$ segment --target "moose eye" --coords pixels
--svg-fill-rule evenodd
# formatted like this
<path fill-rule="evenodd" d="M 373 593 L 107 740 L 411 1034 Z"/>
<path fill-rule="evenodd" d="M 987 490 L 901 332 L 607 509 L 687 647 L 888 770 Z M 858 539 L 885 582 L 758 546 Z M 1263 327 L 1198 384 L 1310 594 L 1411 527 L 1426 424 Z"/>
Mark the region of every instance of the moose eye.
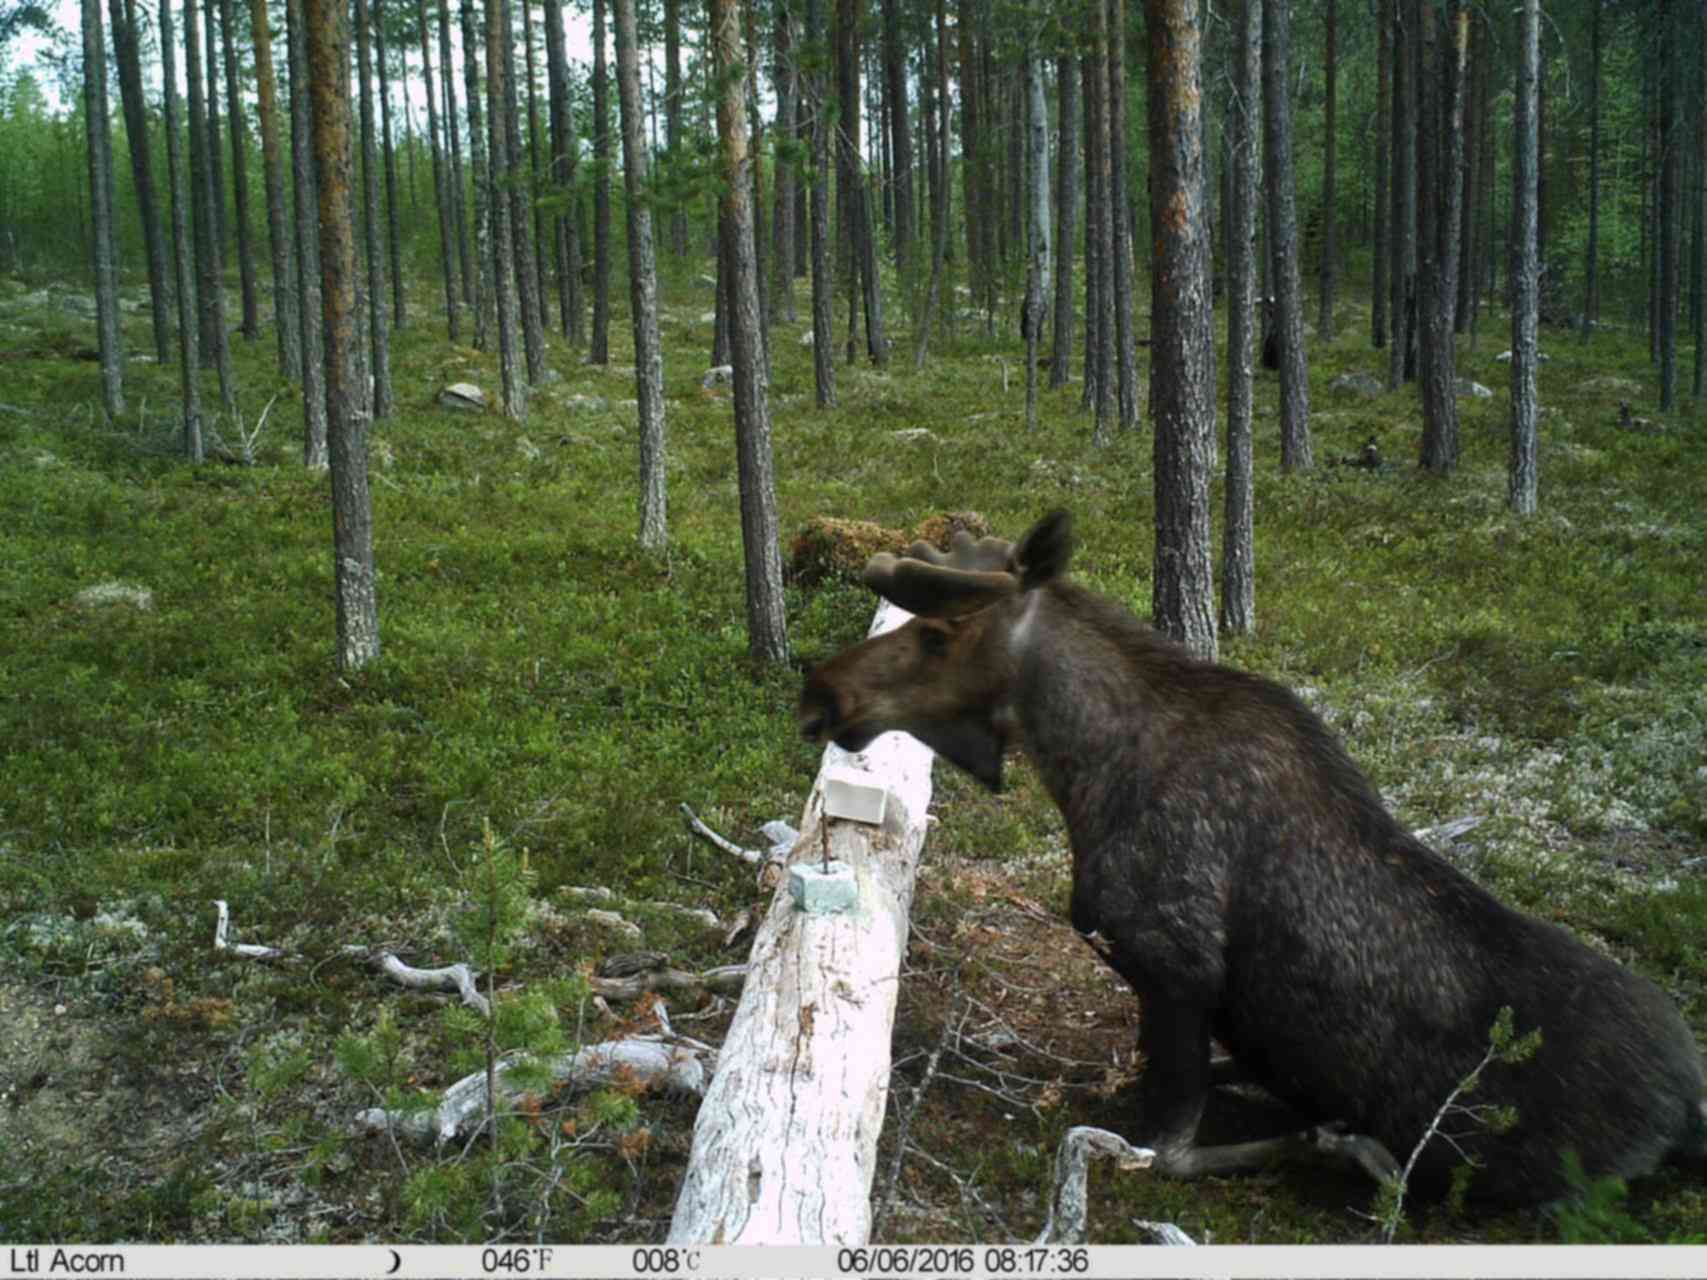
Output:
<path fill-rule="evenodd" d="M 947 630 L 939 627 L 926 626 L 920 629 L 920 641 L 923 651 L 929 656 L 940 657 L 947 653 L 949 646 L 949 634 Z"/>

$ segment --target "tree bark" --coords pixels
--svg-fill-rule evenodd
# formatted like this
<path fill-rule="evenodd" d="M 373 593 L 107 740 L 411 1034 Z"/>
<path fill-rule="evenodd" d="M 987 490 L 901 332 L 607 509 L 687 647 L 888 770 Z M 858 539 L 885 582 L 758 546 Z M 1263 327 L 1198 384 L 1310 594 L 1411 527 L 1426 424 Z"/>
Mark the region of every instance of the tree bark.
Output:
<path fill-rule="evenodd" d="M 400 210 L 397 167 L 393 136 L 388 50 L 385 40 L 385 18 L 377 0 L 374 12 L 373 33 L 379 97 L 380 150 L 385 192 L 385 237 L 388 258 L 393 327 L 401 331 L 406 325 L 406 305 L 402 275 Z"/>
<path fill-rule="evenodd" d="M 609 130 L 609 94 L 606 58 L 606 0 L 593 0 L 593 112 L 592 147 L 594 162 L 594 288 L 589 362 L 598 365 L 608 364 L 609 294 L 611 210 L 610 203 L 611 166 Z"/>
<path fill-rule="evenodd" d="M 366 445 L 367 419 L 362 409 L 356 329 L 356 260 L 351 213 L 352 149 L 348 74 L 349 22 L 341 0 L 304 0 L 304 22 L 309 62 L 321 258 L 324 275 L 322 295 L 326 346 L 328 440 L 332 490 L 337 667 L 346 673 L 358 670 L 378 658 L 380 646 Z"/>
<path fill-rule="evenodd" d="M 110 121 L 108 115 L 107 69 L 100 0 L 82 0 L 83 83 L 93 230 L 93 265 L 103 404 L 109 420 L 124 411 L 123 380 L 124 357 L 119 332 Z"/>
<path fill-rule="evenodd" d="M 1056 220 L 1054 280 L 1054 315 L 1049 386 L 1054 390 L 1068 383 L 1073 354 L 1075 326 L 1073 266 L 1078 226 L 1078 143 L 1080 114 L 1077 91 L 1079 80 L 1072 57 L 1064 53 L 1055 58 L 1058 99 L 1057 120 Z"/>
<path fill-rule="evenodd" d="M 494 170 L 502 176 L 498 192 L 508 197 L 510 248 L 513 263 L 516 305 L 521 330 L 527 382 L 531 386 L 538 385 L 544 377 L 543 321 L 534 252 L 528 185 L 523 180 L 524 173 L 521 140 L 521 119 L 514 73 L 516 59 L 509 0 L 497 0 L 500 8 L 499 32 L 502 38 L 502 108 L 494 106 L 494 115 L 502 126 L 502 148 L 494 153 Z"/>
<path fill-rule="evenodd" d="M 431 39 L 426 0 L 416 0 L 428 122 L 429 141 L 437 218 L 449 341 L 454 345 L 460 342 L 458 263 L 453 249 L 454 207 L 446 161 L 443 153 L 438 105 L 431 58 Z M 441 63 L 441 74 L 449 77 L 449 66 Z M 251 0 L 262 5 L 265 0 Z"/>
<path fill-rule="evenodd" d="M 825 118 L 829 100 L 824 71 L 819 64 L 809 77 L 813 108 L 813 151 L 816 179 L 811 185 L 811 285 L 813 320 L 815 392 L 818 408 L 836 404 L 832 327 L 833 283 L 830 276 L 828 193 L 830 182 L 830 154 L 831 123 Z M 809 49 L 821 49 L 824 34 L 822 0 L 806 0 L 806 38 Z"/>
<path fill-rule="evenodd" d="M 717 120 L 721 167 L 720 224 L 729 271 L 729 327 L 734 387 L 734 407 L 744 558 L 749 655 L 762 663 L 786 663 L 788 650 L 766 372 L 760 323 L 758 273 L 755 259 L 745 79 L 738 71 L 742 58 L 736 0 L 712 0 L 711 20 L 718 93 Z"/>
<path fill-rule="evenodd" d="M 1254 257 L 1257 193 L 1258 106 L 1262 0 L 1240 0 L 1233 40 L 1234 92 L 1229 98 L 1227 127 L 1232 139 L 1228 218 L 1230 247 L 1227 269 L 1228 288 L 1227 397 L 1228 407 L 1220 626 L 1234 634 L 1248 634 L 1255 630 L 1253 446 Z"/>
<path fill-rule="evenodd" d="M 494 204 L 492 170 L 497 158 L 489 155 L 487 113 L 481 105 L 483 93 L 479 75 L 480 44 L 475 19 L 474 0 L 461 0 L 459 14 L 464 56 L 465 99 L 467 108 L 470 162 L 474 205 L 474 257 L 479 266 L 474 276 L 475 347 L 481 350 L 487 350 L 495 318 L 497 293 L 494 265 Z"/>
<path fill-rule="evenodd" d="M 553 220 L 553 245 L 557 273 L 560 320 L 563 336 L 573 344 L 581 340 L 578 243 L 571 252 L 572 241 L 579 235 L 573 212 L 574 155 L 576 150 L 570 96 L 570 84 L 564 39 L 561 0 L 545 0 L 546 48 L 548 87 L 548 115 L 551 138 L 551 164 L 549 188 L 559 203 L 568 202 L 568 208 L 560 207 Z"/>
<path fill-rule="evenodd" d="M 633 0 L 616 0 L 616 51 L 621 109 L 629 250 L 631 311 L 634 336 L 636 380 L 640 426 L 640 543 L 647 551 L 660 552 L 667 542 L 664 408 L 662 392 L 662 363 L 657 314 L 655 260 L 650 208 L 643 195 L 649 166 L 643 129 Z"/>
<path fill-rule="evenodd" d="M 1681 287 L 1682 162 L 1683 131 L 1677 46 L 1679 25 L 1674 16 L 1680 0 L 1661 0 L 1659 53 L 1661 58 L 1660 111 L 1661 149 L 1660 206 L 1660 255 L 1659 337 L 1661 373 L 1659 408 L 1668 412 L 1677 406 L 1677 333 Z"/>
<path fill-rule="evenodd" d="M 211 354 L 218 374 L 223 409 L 227 418 L 236 418 L 235 385 L 225 328 L 216 206 L 218 192 L 209 158 L 217 154 L 210 141 L 208 128 L 214 113 L 202 97 L 201 39 L 195 0 L 184 0 L 186 59 L 186 78 L 189 90 L 189 112 L 190 180 L 196 221 L 202 230 L 196 237 L 199 270 L 198 297 L 202 304 L 203 359 Z"/>
<path fill-rule="evenodd" d="M 1432 208 L 1431 233 L 1423 241 L 1424 258 L 1419 274 L 1423 295 L 1423 430 L 1420 459 L 1423 468 L 1442 475 L 1456 468 L 1460 454 L 1453 335 L 1460 247 L 1463 141 L 1463 88 L 1467 58 L 1469 13 L 1455 0 L 1449 0 L 1445 30 L 1441 30 L 1431 11 L 1426 18 L 1435 37 L 1424 44 L 1436 52 L 1427 74 L 1428 88 L 1422 97 L 1426 132 L 1418 134 L 1425 160 L 1419 167 L 1419 189 Z"/>
<path fill-rule="evenodd" d="M 248 147 L 246 142 L 239 67 L 234 32 L 234 8 L 232 0 L 219 0 L 221 35 L 227 104 L 228 134 L 231 149 L 236 241 L 239 264 L 242 308 L 241 334 L 246 342 L 255 342 L 259 334 L 258 293 L 249 212 L 247 165 Z"/>
<path fill-rule="evenodd" d="M 1589 0 L 1591 13 L 1591 55 L 1588 219 L 1585 258 L 1585 296 L 1582 334 L 1585 339 L 1591 333 L 1600 311 L 1599 248 L 1599 224 L 1601 181 L 1601 144 L 1602 46 L 1602 0 Z"/>
<path fill-rule="evenodd" d="M 1692 378 L 1692 397 L 1699 400 L 1707 389 L 1707 12 L 1696 5 L 1694 41 L 1696 60 L 1693 100 L 1691 112 L 1695 176 L 1691 202 L 1693 206 L 1693 239 L 1691 255 L 1692 337 L 1695 349 Z"/>
<path fill-rule="evenodd" d="M 274 316 L 281 373 L 291 383 L 302 379 L 301 324 L 299 314 L 299 295 L 293 275 L 292 231 L 285 208 L 283 158 L 280 151 L 277 82 L 272 49 L 270 21 L 265 0 L 250 0 L 251 31 L 255 54 L 258 109 L 273 284 Z"/>
<path fill-rule="evenodd" d="M 930 330 L 938 315 L 945 261 L 949 237 L 948 214 L 950 185 L 947 162 L 949 121 L 946 11 L 946 0 L 936 0 L 936 52 L 937 100 L 943 107 L 936 113 L 937 129 L 938 181 L 934 184 L 933 235 L 929 283 L 916 328 L 914 359 L 915 371 L 921 370 L 926 360 Z"/>
<path fill-rule="evenodd" d="M 1537 171 L 1538 149 L 1536 114 L 1539 66 L 1539 0 L 1522 0 L 1519 10 L 1517 50 L 1519 57 L 1514 109 L 1513 217 L 1512 222 L 1512 410 L 1508 475 L 1508 505 L 1521 516 L 1535 513 L 1538 497 L 1536 372 L 1539 257 L 1537 235 Z"/>
<path fill-rule="evenodd" d="M 1048 166 L 1048 119 L 1044 88 L 1044 60 L 1035 26 L 1030 31 L 1025 66 L 1027 114 L 1027 179 L 1029 186 L 1028 255 L 1026 298 L 1022 313 L 1026 343 L 1026 424 L 1031 431 L 1037 427 L 1038 357 L 1045 317 L 1045 299 L 1050 290 L 1051 248 L 1051 189 Z M 1042 14 L 1037 12 L 1027 15 L 1027 21 L 1036 25 Z"/>
<path fill-rule="evenodd" d="M 1097 0 L 1093 0 L 1088 10 L 1088 49 L 1084 57 L 1086 134 L 1087 223 L 1086 234 L 1086 323 L 1083 404 L 1094 411 L 1093 443 L 1103 447 L 1111 443 L 1115 405 L 1113 267 L 1113 213 L 1110 195 L 1110 157 L 1108 128 L 1106 8 Z"/>
<path fill-rule="evenodd" d="M 354 0 L 358 73 L 360 145 L 362 154 L 361 177 L 361 202 L 366 260 L 371 393 L 358 398 L 374 419 L 389 417 L 393 409 L 389 356 L 389 327 L 386 317 L 385 258 L 380 223 L 378 157 L 376 149 L 372 92 L 372 48 L 370 15 L 367 0 Z"/>
<path fill-rule="evenodd" d="M 298 292 L 298 318 L 303 359 L 304 466 L 310 469 L 325 469 L 329 466 L 324 350 L 324 318 L 318 226 L 318 198 L 313 158 L 307 41 L 302 0 L 286 0 L 287 42 L 289 51 L 294 214 Z"/>
<path fill-rule="evenodd" d="M 438 0 L 437 10 L 442 100 L 441 109 L 447 158 L 446 178 L 449 189 L 454 242 L 457 250 L 457 271 L 462 305 L 474 310 L 480 277 L 475 254 L 471 253 L 466 201 L 466 191 L 456 96 L 456 76 L 450 38 L 449 0 Z M 473 54 L 471 49 L 466 56 L 471 62 Z"/>
<path fill-rule="evenodd" d="M 164 365 L 171 359 L 171 329 L 169 316 L 173 295 L 168 283 L 169 263 L 155 189 L 145 97 L 141 77 L 136 18 L 135 0 L 109 0 L 109 11 L 133 180 L 141 219 L 150 288 L 151 316 L 157 363 Z"/>
<path fill-rule="evenodd" d="M 1414 143 L 1415 116 L 1412 106 L 1411 77 L 1408 72 L 1409 42 L 1405 29 L 1404 0 L 1385 0 L 1388 15 L 1391 94 L 1391 177 L 1389 243 L 1389 283 L 1392 342 L 1389 354 L 1388 388 L 1395 391 L 1409 375 L 1410 353 L 1414 339 L 1413 315 L 1410 304 L 1414 296 L 1413 266 L 1415 258 L 1415 188 Z"/>
<path fill-rule="evenodd" d="M 897 275 L 905 275 L 913 256 L 914 230 L 912 214 L 914 164 L 907 98 L 906 60 L 900 25 L 900 0 L 880 0 L 883 32 L 882 51 L 886 108 L 892 165 L 890 186 L 893 196 L 893 245 Z"/>
<path fill-rule="evenodd" d="M 1322 236 L 1319 269 L 1319 288 L 1318 333 L 1324 341 L 1334 337 L 1334 311 L 1337 263 L 1337 67 L 1337 19 L 1336 0 L 1325 0 L 1323 15 L 1325 42 L 1322 72 L 1324 85 L 1324 139 L 1322 209 Z"/>
<path fill-rule="evenodd" d="M 492 283 L 500 364 L 501 402 L 505 415 L 520 422 L 526 415 L 525 393 L 516 359 L 518 317 L 514 293 L 517 273 L 510 202 L 502 189 L 509 166 L 508 130 L 505 125 L 508 67 L 504 0 L 485 0 L 485 55 L 487 82 L 488 152 L 486 201 L 491 230 Z"/>
<path fill-rule="evenodd" d="M 776 98 L 772 257 L 773 266 L 770 305 L 773 322 L 779 317 L 792 324 L 797 318 L 793 281 L 794 241 L 799 231 L 794 222 L 794 190 L 796 183 L 800 82 L 796 50 L 797 41 L 796 20 L 790 0 L 780 0 L 773 21 L 773 91 Z"/>
<path fill-rule="evenodd" d="M 195 465 L 204 460 L 199 383 L 199 330 L 195 278 L 189 262 L 191 248 L 188 224 L 188 193 L 180 151 L 175 44 L 170 0 L 162 0 L 159 10 L 159 29 L 163 76 L 163 111 L 171 210 L 173 262 L 178 318 L 177 326 L 182 404 L 182 445 L 185 459 Z"/>
<path fill-rule="evenodd" d="M 1121 429 L 1134 429 L 1138 422 L 1136 356 L 1136 337 L 1133 319 L 1133 262 L 1129 199 L 1127 181 L 1125 38 L 1126 15 L 1125 0 L 1107 0 L 1108 90 L 1105 112 L 1108 123 L 1109 244 L 1111 269 L 1105 278 L 1111 287 L 1110 309 L 1113 317 L 1114 344 L 1111 361 L 1116 382 L 1116 399 Z M 1201 120 L 1201 105 L 1196 115 Z M 1206 258 L 1210 251 L 1206 240 Z"/>
<path fill-rule="evenodd" d="M 1211 562 L 1210 472 L 1214 438 L 1214 402 L 1209 234 L 1202 204 L 1204 189 L 1201 111 L 1200 37 L 1197 0 L 1147 0 L 1151 224 L 1157 247 L 1151 259 L 1155 526 L 1153 624 L 1203 658 L 1214 659 L 1217 649 Z"/>
<path fill-rule="evenodd" d="M 1290 59 L 1290 0 L 1265 0 L 1263 8 L 1263 59 L 1265 166 L 1270 251 L 1275 265 L 1274 289 L 1280 375 L 1281 470 L 1308 470 L 1314 465 L 1310 431 L 1307 372 L 1303 342 L 1302 295 L 1295 197 L 1291 105 L 1286 83 Z"/>
<path fill-rule="evenodd" d="M 827 855 L 852 867 L 860 891 L 857 908 L 833 914 L 806 914 L 796 909 L 787 886 L 780 888 L 755 936 L 747 980 L 712 1081 L 696 1118 L 693 1142 L 668 1237 L 670 1243 L 861 1245 L 870 1233 L 870 1193 L 889 1086 L 891 1039 L 913 887 L 925 839 L 933 754 L 909 734 L 883 735 L 857 757 L 830 745 L 804 813 L 793 859 L 816 864 Z M 889 795 L 882 826 L 824 816 L 825 777 L 859 760 Z M 879 609 L 870 634 L 891 630 L 912 616 L 886 602 Z"/>
<path fill-rule="evenodd" d="M 1371 331 L 1372 347 L 1380 350 L 1388 341 L 1389 276 L 1392 197 L 1391 157 L 1390 142 L 1394 135 L 1392 121 L 1393 99 L 1391 85 L 1391 41 L 1393 0 L 1378 0 L 1376 12 L 1377 36 L 1377 105 L 1375 129 Z"/>

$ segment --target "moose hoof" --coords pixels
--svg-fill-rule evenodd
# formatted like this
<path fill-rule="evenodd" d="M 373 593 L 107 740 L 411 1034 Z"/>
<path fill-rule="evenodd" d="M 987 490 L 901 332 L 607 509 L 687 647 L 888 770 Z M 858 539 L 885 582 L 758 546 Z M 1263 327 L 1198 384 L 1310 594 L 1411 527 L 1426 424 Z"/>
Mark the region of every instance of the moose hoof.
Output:
<path fill-rule="evenodd" d="M 1345 1133 L 1343 1122 L 1335 1122 L 1306 1131 L 1305 1138 L 1316 1151 L 1345 1164 L 1359 1168 L 1375 1182 L 1397 1182 L 1402 1174 L 1399 1164 L 1380 1141 L 1366 1135 Z"/>

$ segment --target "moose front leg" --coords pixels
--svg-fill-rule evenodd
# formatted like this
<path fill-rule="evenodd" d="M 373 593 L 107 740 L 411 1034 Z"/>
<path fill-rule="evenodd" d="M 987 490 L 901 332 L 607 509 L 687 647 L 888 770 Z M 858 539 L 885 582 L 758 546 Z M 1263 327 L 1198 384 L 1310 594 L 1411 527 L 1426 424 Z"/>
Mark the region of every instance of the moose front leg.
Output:
<path fill-rule="evenodd" d="M 1209 1049 L 1209 1017 L 1203 1009 L 1152 994 L 1142 998 L 1140 1049 L 1144 1064 L 1141 1080 L 1139 1145 L 1151 1147 L 1157 1154 L 1156 1168 L 1172 1177 L 1189 1178 L 1259 1170 L 1302 1158 L 1322 1159 L 1360 1169 L 1376 1181 L 1397 1180 L 1400 1170 L 1390 1153 L 1376 1138 L 1343 1133 L 1338 1126 L 1324 1125 L 1269 1139 L 1210 1146 L 1198 1145 L 1197 1133 L 1212 1082 Z"/>

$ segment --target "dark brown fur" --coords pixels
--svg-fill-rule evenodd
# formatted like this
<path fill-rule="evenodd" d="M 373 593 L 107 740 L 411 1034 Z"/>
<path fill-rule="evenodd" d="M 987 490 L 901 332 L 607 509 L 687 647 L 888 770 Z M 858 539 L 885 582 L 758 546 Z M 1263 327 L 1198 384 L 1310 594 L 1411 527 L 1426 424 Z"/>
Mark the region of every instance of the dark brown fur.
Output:
<path fill-rule="evenodd" d="M 1447 1127 L 1460 1151 L 1481 1163 L 1471 1194 L 1505 1202 L 1537 1202 L 1564 1195 L 1563 1156 L 1574 1150 L 1591 1176 L 1645 1174 L 1670 1156 L 1707 1154 L 1707 1108 L 1700 1055 L 1678 1011 L 1658 988 L 1553 927 L 1507 907 L 1414 838 L 1393 817 L 1324 723 L 1289 691 L 1263 678 L 1196 659 L 1116 605 L 1062 579 L 1070 546 L 1067 519 L 1043 520 L 1011 554 L 1012 588 L 959 618 L 922 617 L 835 657 L 810 675 L 800 703 L 803 730 L 857 751 L 881 730 L 905 728 L 995 789 L 1008 740 L 1023 744 L 1067 822 L 1073 853 L 1072 923 L 1106 940 L 1110 962 L 1141 997 L 1141 1141 L 1161 1153 L 1161 1168 L 1185 1176 L 1251 1167 L 1285 1153 L 1272 1142 L 1206 1149 L 1194 1141 L 1209 1086 L 1209 1037 L 1221 1039 L 1245 1073 L 1316 1122 L 1340 1122 L 1405 1160 L 1448 1095 L 1482 1058 L 1499 1009 L 1511 1005 L 1519 1033 L 1540 1028 L 1543 1044 L 1531 1061 L 1490 1067 L 1473 1101 L 1517 1107 L 1517 1128 L 1499 1135 L 1458 1115 Z M 1437 1136 L 1419 1168 L 1428 1182 L 1463 1157 Z M 1373 1173 L 1392 1171 L 1371 1145 L 1356 1158 Z"/>

